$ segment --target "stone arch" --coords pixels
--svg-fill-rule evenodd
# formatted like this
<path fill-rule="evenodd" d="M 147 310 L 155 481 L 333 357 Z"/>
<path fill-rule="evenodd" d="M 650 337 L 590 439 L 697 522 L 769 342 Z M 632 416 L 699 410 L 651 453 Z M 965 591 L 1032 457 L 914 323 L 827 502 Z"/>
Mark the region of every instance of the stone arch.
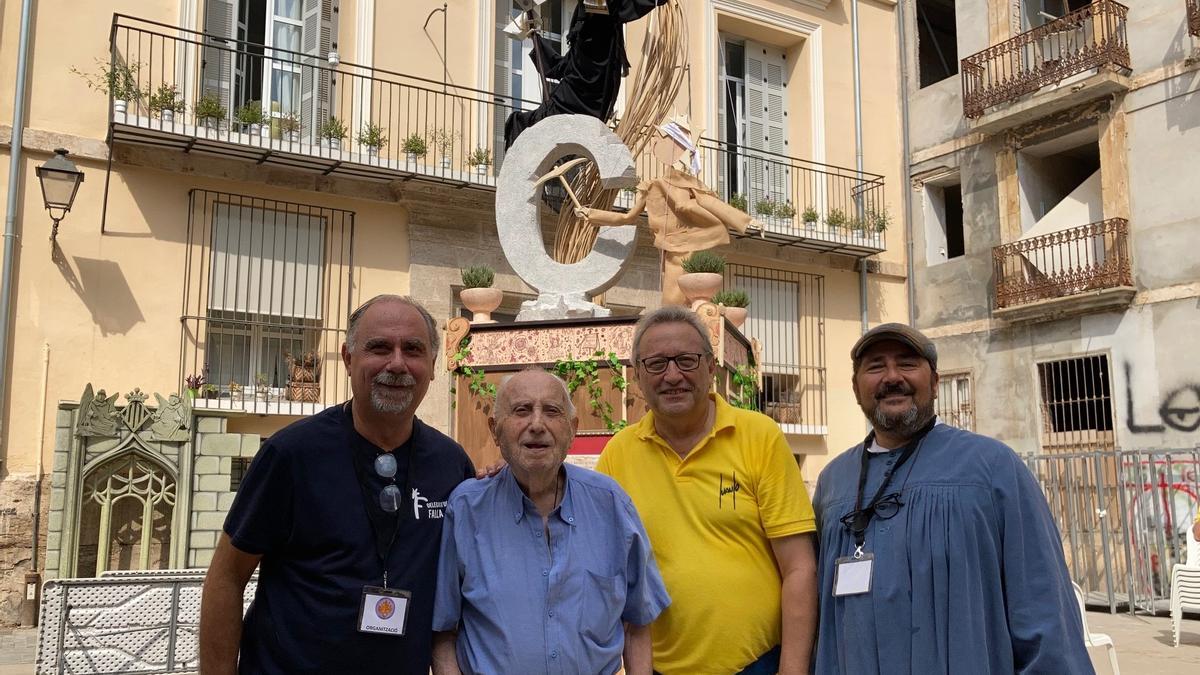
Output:
<path fill-rule="evenodd" d="M 96 576 L 111 569 L 167 569 L 171 562 L 171 544 L 178 488 L 177 475 L 168 462 L 133 443 L 103 455 L 87 465 L 82 473 L 75 576 Z"/>

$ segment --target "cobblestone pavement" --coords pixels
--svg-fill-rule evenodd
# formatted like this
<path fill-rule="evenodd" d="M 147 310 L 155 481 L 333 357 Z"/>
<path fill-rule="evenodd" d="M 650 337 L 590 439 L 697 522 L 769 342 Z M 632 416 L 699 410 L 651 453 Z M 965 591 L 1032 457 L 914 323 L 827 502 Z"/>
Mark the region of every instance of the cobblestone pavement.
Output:
<path fill-rule="evenodd" d="M 37 630 L 29 628 L 0 628 L 0 665 L 27 664 L 33 664 L 36 654 Z"/>

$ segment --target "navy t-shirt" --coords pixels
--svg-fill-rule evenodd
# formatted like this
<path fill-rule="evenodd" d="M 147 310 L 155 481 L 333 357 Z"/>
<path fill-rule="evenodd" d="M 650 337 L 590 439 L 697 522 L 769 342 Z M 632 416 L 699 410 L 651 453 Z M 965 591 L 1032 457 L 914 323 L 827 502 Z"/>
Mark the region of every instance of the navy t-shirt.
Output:
<path fill-rule="evenodd" d="M 243 479 L 223 528 L 237 549 L 262 556 L 256 596 L 246 616 L 239 665 L 240 673 L 365 672 L 428 675 L 431 659 L 431 628 L 438 553 L 446 499 L 463 479 L 474 476 L 473 464 L 458 443 L 416 419 L 411 439 L 395 451 L 398 467 L 395 479 L 405 498 L 397 515 L 384 514 L 376 497 L 391 480 L 376 476 L 373 463 L 380 450 L 356 432 L 348 406 L 337 406 L 284 428 L 263 444 Z M 375 534 L 381 523 L 398 528 L 386 558 L 387 587 L 412 592 L 405 636 L 360 633 L 357 629 L 363 586 L 382 586 L 384 569 L 377 552 Z"/>

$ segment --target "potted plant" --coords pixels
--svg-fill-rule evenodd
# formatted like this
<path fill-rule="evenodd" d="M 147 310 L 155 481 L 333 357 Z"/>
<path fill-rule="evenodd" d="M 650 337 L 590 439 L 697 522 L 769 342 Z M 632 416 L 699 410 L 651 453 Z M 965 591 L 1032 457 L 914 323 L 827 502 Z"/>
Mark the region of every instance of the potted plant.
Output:
<path fill-rule="evenodd" d="M 221 103 L 217 93 L 209 91 L 202 94 L 193 108 L 193 113 L 198 124 L 210 129 L 216 129 L 219 121 L 226 117 L 226 109 Z"/>
<path fill-rule="evenodd" d="M 725 261 L 722 256 L 708 251 L 698 251 L 693 253 L 682 262 L 684 273 L 678 278 L 678 284 L 693 309 L 705 302 L 709 302 L 722 285 L 725 266 Z"/>
<path fill-rule="evenodd" d="M 219 398 L 219 387 L 215 384 L 208 383 L 202 386 L 199 393 L 206 399 L 215 399 Z"/>
<path fill-rule="evenodd" d="M 420 135 L 416 133 L 412 133 L 403 140 L 402 145 L 402 149 L 406 156 L 406 160 L 408 164 L 415 164 L 418 158 L 426 155 L 428 151 L 428 147 L 424 138 Z"/>
<path fill-rule="evenodd" d="M 472 323 L 494 323 L 490 315 L 502 303 L 503 293 L 499 289 L 491 288 L 494 281 L 494 270 L 487 266 L 473 266 L 461 270 L 463 289 L 460 293 L 460 299 L 464 307 L 473 312 Z"/>
<path fill-rule="evenodd" d="M 864 218 L 852 217 L 848 219 L 847 227 L 851 232 L 852 237 L 859 239 L 864 239 L 866 236 L 865 231 L 867 224 Z"/>
<path fill-rule="evenodd" d="M 825 221 L 827 227 L 831 232 L 836 233 L 841 229 L 846 227 L 848 223 L 848 219 L 844 211 L 838 208 L 834 208 L 827 213 Z"/>
<path fill-rule="evenodd" d="M 266 119 L 262 107 L 261 101 L 253 100 L 236 109 L 234 116 L 236 121 L 240 123 L 243 132 L 249 133 L 253 135 L 260 135 L 263 127 L 263 123 Z M 269 127 L 267 127 L 267 134 L 269 137 Z"/>
<path fill-rule="evenodd" d="M 769 218 L 776 215 L 776 204 L 769 197 L 765 197 L 755 202 L 755 213 L 756 215 Z"/>
<path fill-rule="evenodd" d="M 796 214 L 796 210 L 789 200 L 782 202 L 776 202 L 774 206 L 774 217 L 785 220 L 790 220 L 794 218 Z"/>
<path fill-rule="evenodd" d="M 377 158 L 380 148 L 387 144 L 388 139 L 384 134 L 384 130 L 381 126 L 377 125 L 372 122 L 366 122 L 356 136 L 357 142 L 365 147 L 369 158 Z"/>
<path fill-rule="evenodd" d="M 185 379 L 185 386 L 189 399 L 196 399 L 200 393 L 201 388 L 206 385 L 206 378 L 204 374 L 189 374 Z"/>
<path fill-rule="evenodd" d="M 458 137 L 458 132 L 442 129 L 436 129 L 432 135 L 432 141 L 440 156 L 440 168 L 447 171 L 451 166 L 451 156 L 454 145 Z"/>
<path fill-rule="evenodd" d="M 479 175 L 486 175 L 492 163 L 492 158 L 490 149 L 480 147 L 476 147 L 470 154 L 466 164 L 475 166 L 475 172 Z"/>
<path fill-rule="evenodd" d="M 889 227 L 892 221 L 892 217 L 886 206 L 880 210 L 872 209 L 867 212 L 867 221 L 870 231 L 877 233 L 885 232 Z"/>
<path fill-rule="evenodd" d="M 137 76 L 140 67 L 139 63 L 128 64 L 118 61 L 110 63 L 97 59 L 98 72 L 90 74 L 82 72 L 72 66 L 69 71 L 85 79 L 89 89 L 101 91 L 112 98 L 112 111 L 115 120 L 125 121 L 128 105 L 132 101 L 139 101 L 144 94 L 138 87 Z"/>
<path fill-rule="evenodd" d="M 729 197 L 728 204 L 733 207 L 744 212 L 747 212 L 748 204 L 746 196 L 739 193 L 735 193 Z"/>
<path fill-rule="evenodd" d="M 723 314 L 736 328 L 740 328 L 744 323 L 747 317 L 750 302 L 747 293 L 739 289 L 718 291 L 713 297 L 713 302 L 724 307 Z"/>
<path fill-rule="evenodd" d="M 347 137 L 348 131 L 344 123 L 335 116 L 331 116 L 320 128 L 318 134 L 322 141 L 323 145 L 335 151 L 341 151 L 341 142 Z"/>
<path fill-rule="evenodd" d="M 801 215 L 803 221 L 807 229 L 815 229 L 817 223 L 819 219 L 819 215 L 815 208 L 808 206 L 803 211 Z"/>
<path fill-rule="evenodd" d="M 240 400 L 242 398 L 243 390 L 243 386 L 235 380 L 231 380 L 227 385 L 231 400 L 232 399 L 236 399 Z"/>
<path fill-rule="evenodd" d="M 185 109 L 184 101 L 180 97 L 177 88 L 173 85 L 161 84 L 157 91 L 148 97 L 147 103 L 151 113 L 158 116 L 164 125 L 173 125 L 175 112 L 183 113 Z"/>
<path fill-rule="evenodd" d="M 289 142 L 295 142 L 299 141 L 300 132 L 302 128 L 301 119 L 294 113 L 288 113 L 278 118 L 278 122 L 279 128 L 285 140 Z"/>
<path fill-rule="evenodd" d="M 311 403 L 319 402 L 320 395 L 320 388 L 319 381 L 321 364 L 318 352 L 314 349 L 299 354 L 285 353 L 285 358 L 288 368 L 288 380 L 286 392 L 286 398 L 291 401 Z"/>
<path fill-rule="evenodd" d="M 267 374 L 260 372 L 255 375 L 255 395 L 258 400 L 262 401 L 266 401 L 268 397 L 269 382 Z"/>

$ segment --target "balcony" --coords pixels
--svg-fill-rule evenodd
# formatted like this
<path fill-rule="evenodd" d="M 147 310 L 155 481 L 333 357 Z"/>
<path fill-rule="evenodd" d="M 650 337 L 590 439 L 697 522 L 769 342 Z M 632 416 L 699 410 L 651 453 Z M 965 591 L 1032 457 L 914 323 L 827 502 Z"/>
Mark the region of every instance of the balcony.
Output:
<path fill-rule="evenodd" d="M 1101 311 L 1127 306 L 1135 293 L 1131 269 L 1128 221 L 1115 218 L 998 246 L 993 249 L 994 279 L 996 295 L 995 316 L 1013 321 L 1048 320 L 1067 315 Z"/>
<path fill-rule="evenodd" d="M 1195 36 L 1200 37 L 1200 0 L 1187 0 L 1186 4 L 1187 8 L 1188 29 L 1190 34 Z"/>
<path fill-rule="evenodd" d="M 536 104 L 487 92 L 344 62 L 333 65 L 318 56 L 220 37 L 115 14 L 110 37 L 112 64 L 128 73 L 138 94 L 110 111 L 110 131 L 113 143 L 165 148 L 169 151 L 220 156 L 298 171 L 373 181 L 428 181 L 459 188 L 493 189 L 503 157 L 503 126 L 510 113 Z M 702 138 L 703 176 L 722 198 L 757 217 L 765 226 L 748 234 L 782 245 L 862 257 L 883 251 L 887 222 L 883 177 Z M 640 177 L 653 180 L 665 171 L 647 152 L 637 160 Z M 616 198 L 617 207 L 631 203 L 627 193 Z"/>
<path fill-rule="evenodd" d="M 1111 0 L 1094 0 L 1091 4 L 961 60 L 964 115 L 971 120 L 972 131 L 993 133 L 1128 89 L 1130 58 L 1126 27 L 1127 7 Z"/>

